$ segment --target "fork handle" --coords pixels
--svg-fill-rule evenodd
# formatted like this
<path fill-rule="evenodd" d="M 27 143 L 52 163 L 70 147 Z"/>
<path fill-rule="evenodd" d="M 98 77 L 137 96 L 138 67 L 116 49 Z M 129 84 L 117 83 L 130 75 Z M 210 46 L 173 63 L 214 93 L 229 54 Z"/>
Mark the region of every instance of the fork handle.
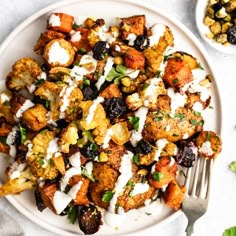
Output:
<path fill-rule="evenodd" d="M 193 235 L 194 231 L 194 222 L 193 221 L 189 221 L 187 227 L 185 231 L 186 232 L 186 236 L 190 236 Z"/>

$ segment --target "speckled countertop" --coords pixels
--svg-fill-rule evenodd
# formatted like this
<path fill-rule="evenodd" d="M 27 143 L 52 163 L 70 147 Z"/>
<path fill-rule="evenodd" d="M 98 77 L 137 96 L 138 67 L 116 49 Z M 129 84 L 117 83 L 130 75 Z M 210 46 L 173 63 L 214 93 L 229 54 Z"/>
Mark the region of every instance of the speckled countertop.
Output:
<path fill-rule="evenodd" d="M 230 56 L 217 52 L 210 48 L 201 40 L 196 28 L 194 18 L 194 12 L 196 0 L 142 0 L 148 3 L 171 14 L 187 26 L 199 39 L 207 50 L 213 62 L 213 68 L 216 73 L 221 97 L 223 117 L 222 131 L 223 147 L 223 151 L 216 163 L 215 168 L 215 172 L 210 204 L 207 214 L 196 223 L 196 236 L 221 236 L 225 228 L 236 225 L 236 220 L 235 216 L 236 208 L 235 200 L 236 192 L 236 174 L 230 171 L 228 166 L 231 161 L 236 160 L 236 156 L 234 150 L 236 138 L 236 72 L 235 68 L 236 60 L 236 56 Z M 9 1 L 0 1 L 0 44 L 15 27 L 25 19 L 40 9 L 48 5 L 59 1 L 57 0 L 13 0 Z M 20 213 L 5 199 L 0 199 L 0 211 L 5 212 L 17 221 L 24 231 L 26 236 L 40 236 L 42 235 L 53 236 L 57 235 L 44 229 L 32 222 Z M 184 230 L 187 222 L 185 217 L 182 215 L 175 220 L 153 232 L 149 235 L 172 236 L 178 236 L 185 235 Z"/>

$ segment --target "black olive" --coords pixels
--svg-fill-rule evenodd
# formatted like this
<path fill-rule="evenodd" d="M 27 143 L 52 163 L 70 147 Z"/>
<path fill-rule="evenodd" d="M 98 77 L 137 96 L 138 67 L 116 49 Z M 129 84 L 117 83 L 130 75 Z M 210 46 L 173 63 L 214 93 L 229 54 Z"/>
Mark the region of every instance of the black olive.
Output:
<path fill-rule="evenodd" d="M 35 95 L 33 98 L 33 102 L 36 104 L 42 104 L 48 111 L 49 109 L 49 105 L 50 105 L 48 101 L 40 98 L 40 97 Z"/>
<path fill-rule="evenodd" d="M 98 60 L 102 60 L 105 56 L 106 52 L 107 54 L 109 50 L 109 47 L 107 43 L 105 42 L 107 41 L 98 41 L 95 45 L 92 50 L 94 59 Z"/>
<path fill-rule="evenodd" d="M 98 25 L 101 26 L 103 26 L 105 23 L 104 19 L 98 19 L 94 22 Z"/>
<path fill-rule="evenodd" d="M 222 7 L 222 5 L 220 3 L 216 3 L 212 5 L 212 7 L 215 13 L 221 9 Z"/>
<path fill-rule="evenodd" d="M 19 131 L 15 131 L 13 134 L 14 137 L 12 141 L 12 145 L 19 146 L 21 145 L 21 132 Z"/>
<path fill-rule="evenodd" d="M 121 116 L 127 111 L 127 108 L 123 99 L 119 98 L 109 98 L 108 100 L 107 98 L 103 104 L 105 110 L 108 117 L 112 120 Z"/>
<path fill-rule="evenodd" d="M 193 166 L 195 161 L 197 157 L 197 148 L 193 142 L 191 141 L 181 141 L 179 145 L 179 147 L 177 155 L 174 157 L 177 163 L 178 164 L 180 165 L 188 168 Z"/>
<path fill-rule="evenodd" d="M 143 140 L 140 140 L 137 144 L 136 149 L 136 153 L 143 154 L 148 154 L 148 153 L 152 152 L 153 149 L 150 144 L 146 142 L 146 141 L 142 139 Z"/>
<path fill-rule="evenodd" d="M 69 204 L 59 215 L 62 216 L 68 215 L 70 208 Z"/>
<path fill-rule="evenodd" d="M 142 51 L 149 47 L 150 43 L 150 39 L 145 35 L 141 35 L 137 36 L 137 37 L 134 42 L 134 45 L 135 49 L 140 50 L 138 51 Z"/>
<path fill-rule="evenodd" d="M 98 155 L 98 148 L 96 144 L 94 143 L 89 142 L 87 143 L 83 146 L 84 147 L 80 149 L 81 154 L 85 157 L 89 159 L 95 159 Z"/>
<path fill-rule="evenodd" d="M 50 70 L 50 67 L 45 63 L 41 65 L 41 67 L 42 71 L 47 72 Z"/>
<path fill-rule="evenodd" d="M 62 128 L 66 128 L 68 126 L 68 122 L 67 122 L 63 119 L 58 120 L 56 122 L 57 126 L 61 128 L 62 130 Z"/>
<path fill-rule="evenodd" d="M 83 95 L 85 101 L 89 100 L 93 100 L 97 97 L 98 93 L 98 91 L 96 87 L 96 86 L 91 85 L 89 86 L 83 87 L 82 91 Z"/>
<path fill-rule="evenodd" d="M 94 206 L 92 205 L 88 205 L 90 206 L 84 206 L 80 209 L 78 218 L 80 230 L 84 232 L 84 234 L 89 235 L 96 233 L 99 229 L 102 222 L 101 218 L 102 218 L 101 212 Z"/>
<path fill-rule="evenodd" d="M 35 190 L 34 194 L 36 202 L 36 205 L 39 211 L 42 212 L 46 207 L 43 201 L 40 193 L 39 190 Z"/>
<path fill-rule="evenodd" d="M 127 150 L 135 154 L 136 154 L 136 148 L 134 147 L 133 146 L 130 141 L 124 144 L 124 145 Z"/>
<path fill-rule="evenodd" d="M 227 39 L 230 44 L 232 44 L 236 45 L 236 26 L 233 26 L 229 28 L 227 32 Z"/>

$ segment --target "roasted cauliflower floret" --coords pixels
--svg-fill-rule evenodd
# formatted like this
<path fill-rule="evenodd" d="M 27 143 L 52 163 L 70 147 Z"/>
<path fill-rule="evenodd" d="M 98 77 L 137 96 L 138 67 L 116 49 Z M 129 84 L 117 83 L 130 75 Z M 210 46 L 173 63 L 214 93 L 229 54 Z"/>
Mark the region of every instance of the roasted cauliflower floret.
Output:
<path fill-rule="evenodd" d="M 64 129 L 63 129 L 59 139 L 58 143 L 60 146 L 60 148 L 61 152 L 65 153 L 69 153 L 70 149 L 70 145 L 76 144 L 79 137 L 78 134 L 78 129 L 75 123 L 71 123 Z"/>
<path fill-rule="evenodd" d="M 43 57 L 47 64 L 51 67 L 56 67 L 58 66 L 67 67 L 71 65 L 73 63 L 75 55 L 75 50 L 71 43 L 67 41 L 64 39 L 54 39 L 47 44 L 44 49 Z"/>
<path fill-rule="evenodd" d="M 47 126 L 47 112 L 48 112 L 44 106 L 40 104 L 36 104 L 36 105 L 23 112 L 21 119 L 21 120 L 25 127 L 26 127 L 31 130 L 36 132 L 42 129 Z"/>
<path fill-rule="evenodd" d="M 28 164 L 30 167 L 33 175 L 38 178 L 43 177 L 41 178 L 48 179 L 52 179 L 56 178 L 58 174 L 58 170 L 55 165 L 54 160 L 55 159 L 57 163 L 57 165 L 59 165 L 58 161 L 60 160 L 60 164 L 63 168 L 64 162 L 62 157 L 59 151 L 59 147 L 57 143 L 57 138 L 55 138 L 55 132 L 45 130 L 38 133 L 32 141 L 32 148 L 30 148 L 27 154 L 27 160 Z"/>
<path fill-rule="evenodd" d="M 19 91 L 20 90 L 27 87 L 32 85 L 42 73 L 42 70 L 38 64 L 34 59 L 30 58 L 23 58 L 19 60 L 13 65 L 12 70 L 7 76 L 6 81 L 6 85 L 9 90 Z"/>
<path fill-rule="evenodd" d="M 148 34 L 150 41 L 150 47 L 144 50 L 144 55 L 146 59 L 147 69 L 148 73 L 152 76 L 156 76 L 158 72 L 160 66 L 163 59 L 163 54 L 167 47 L 169 46 L 173 46 L 174 39 L 171 31 L 168 26 L 166 26 L 161 24 L 157 24 L 148 30 Z M 156 39 L 155 34 L 153 37 L 153 33 L 155 29 L 155 28 L 159 28 L 159 27 L 163 29 L 163 36 L 160 36 L 162 37 Z"/>
<path fill-rule="evenodd" d="M 99 126 L 98 126 L 94 129 L 92 133 L 94 137 L 94 141 L 99 145 L 103 144 L 104 142 L 104 140 L 108 130 L 108 125 L 109 127 L 110 123 L 109 119 L 105 118 L 107 119 L 102 120 L 104 121 L 100 123 Z"/>
<path fill-rule="evenodd" d="M 8 167 L 8 168 L 6 171 L 6 182 L 1 186 L 0 187 L 0 197 L 2 197 L 11 194 L 18 194 L 26 190 L 33 189 L 37 182 L 37 180 L 33 174 L 32 176 L 31 170 L 27 165 L 21 164 L 22 165 L 22 169 L 20 172 L 15 170 L 15 168 L 12 166 L 15 165 L 20 166 L 16 163 L 15 163 Z"/>
<path fill-rule="evenodd" d="M 83 117 L 80 121 L 80 125 L 81 125 L 83 129 L 88 130 L 93 129 L 101 125 L 102 126 L 104 125 L 102 124 L 106 118 L 106 113 L 103 107 L 100 103 L 101 102 L 105 101 L 104 100 L 102 97 L 98 97 L 96 100 L 92 101 L 84 101 L 80 102 L 79 106 L 82 108 L 83 112 Z"/>
<path fill-rule="evenodd" d="M 221 151 L 222 147 L 222 143 L 221 139 L 217 136 L 215 132 L 211 131 L 202 131 L 199 135 L 196 140 L 196 142 L 198 149 L 199 154 L 204 157 L 208 159 L 212 158 L 216 158 L 217 156 Z"/>
<path fill-rule="evenodd" d="M 195 133 L 200 132 L 203 128 L 203 120 L 201 116 L 183 107 L 176 110 L 175 115 L 171 117 L 166 111 L 153 112 L 149 112 L 146 121 L 144 129 L 142 134 L 143 134 L 144 139 L 150 142 L 160 139 L 166 139 L 171 142 L 175 142 L 184 138 L 188 138 L 195 134 Z"/>
<path fill-rule="evenodd" d="M 126 100 L 126 104 L 129 109 L 133 111 L 134 111 L 141 107 L 143 103 L 141 98 L 138 92 L 132 94 L 128 96 L 127 96 Z"/>

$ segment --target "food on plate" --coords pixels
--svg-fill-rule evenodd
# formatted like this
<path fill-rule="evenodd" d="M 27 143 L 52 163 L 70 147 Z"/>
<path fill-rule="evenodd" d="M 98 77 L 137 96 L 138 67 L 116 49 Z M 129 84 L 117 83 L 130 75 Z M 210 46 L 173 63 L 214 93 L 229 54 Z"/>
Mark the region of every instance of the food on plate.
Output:
<path fill-rule="evenodd" d="M 0 188 L 0 195 L 17 194 L 29 189 L 34 189 L 36 204 L 40 211 L 48 208 L 57 215 L 67 216 L 72 224 L 78 217 L 80 229 L 86 234 L 96 233 L 103 224 L 113 225 L 118 223 L 113 217 L 125 217 L 127 212 L 151 204 L 161 204 L 157 199 L 163 199 L 166 205 L 175 210 L 180 209 L 184 198 L 185 189 L 180 180 L 181 172 L 193 166 L 197 158 L 215 158 L 221 151 L 221 141 L 215 132 L 204 127 L 204 115 L 211 106 L 211 78 L 203 68 L 195 56 L 174 47 L 174 35 L 169 27 L 159 22 L 147 27 L 145 15 L 136 15 L 120 19 L 113 25 L 107 25 L 104 19 L 96 19 L 88 18 L 78 24 L 73 16 L 64 13 L 56 12 L 50 15 L 47 27 L 34 46 L 35 53 L 41 56 L 43 63 L 37 62 L 34 58 L 25 57 L 16 61 L 6 78 L 7 91 L 0 92 L 0 151 L 9 155 L 10 164 L 6 171 L 6 181 Z"/>
<path fill-rule="evenodd" d="M 208 38 L 213 39 L 217 42 L 224 45 L 228 45 L 230 44 L 235 45 L 236 43 L 236 18 L 235 14 L 236 10 L 236 1 L 234 0 L 208 0 L 208 4 L 206 10 L 204 21 L 204 24 L 208 26 L 210 31 L 207 35 Z"/>

